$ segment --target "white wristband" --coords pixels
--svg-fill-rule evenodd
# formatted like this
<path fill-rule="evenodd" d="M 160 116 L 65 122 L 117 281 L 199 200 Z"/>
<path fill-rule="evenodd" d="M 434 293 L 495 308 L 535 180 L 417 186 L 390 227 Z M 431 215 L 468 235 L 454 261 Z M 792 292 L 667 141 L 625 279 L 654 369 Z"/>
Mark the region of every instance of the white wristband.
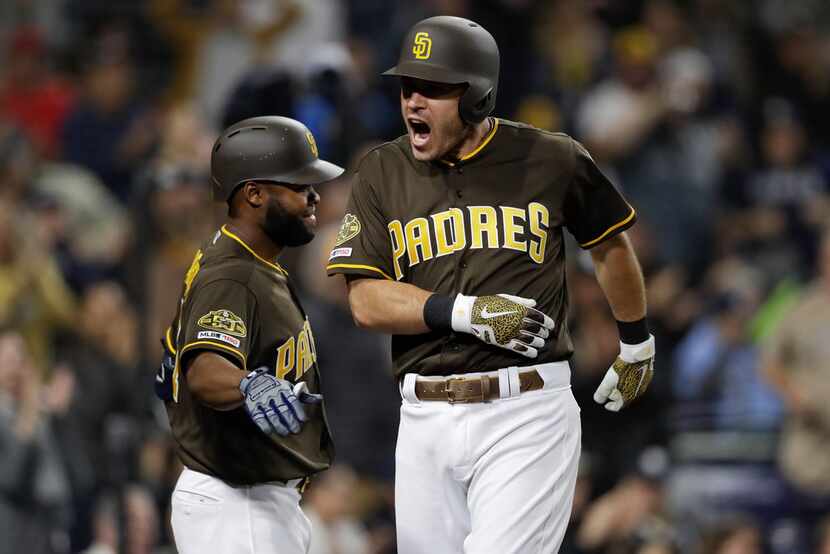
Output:
<path fill-rule="evenodd" d="M 654 356 L 655 352 L 655 345 L 653 335 L 649 335 L 649 337 L 646 341 L 633 345 L 620 342 L 620 353 L 619 357 L 624 361 L 628 363 L 632 363 L 645 360 Z"/>
<path fill-rule="evenodd" d="M 453 306 L 451 322 L 451 326 L 454 331 L 469 333 L 471 332 L 471 321 L 473 305 L 477 297 L 473 296 L 466 296 L 459 293 L 456 297 Z"/>

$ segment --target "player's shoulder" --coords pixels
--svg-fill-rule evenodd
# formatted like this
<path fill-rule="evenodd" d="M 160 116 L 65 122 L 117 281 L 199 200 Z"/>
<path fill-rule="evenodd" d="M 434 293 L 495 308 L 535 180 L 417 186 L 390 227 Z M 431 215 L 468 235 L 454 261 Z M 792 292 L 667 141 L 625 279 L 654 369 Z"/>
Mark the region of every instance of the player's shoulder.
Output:
<path fill-rule="evenodd" d="M 572 155 L 576 145 L 578 144 L 571 136 L 563 132 L 557 132 L 541 129 L 526 123 L 499 118 L 499 132 L 509 136 L 514 141 L 519 143 L 524 147 L 540 146 L 548 153 L 554 152 L 559 152 L 565 155 Z"/>
<path fill-rule="evenodd" d="M 354 186 L 361 188 L 367 186 L 371 188 L 382 187 L 384 183 L 389 181 L 390 176 L 395 175 L 409 174 L 414 165 L 412 158 L 407 135 L 403 135 L 394 140 L 379 144 L 370 149 L 360 158 L 355 167 L 355 174 L 357 178 Z"/>
<path fill-rule="evenodd" d="M 365 152 L 358 161 L 356 168 L 358 173 L 375 170 L 382 169 L 384 164 L 390 164 L 406 162 L 409 156 L 408 135 L 402 135 L 396 139 L 378 144 Z"/>
<path fill-rule="evenodd" d="M 195 272 L 193 283 L 194 289 L 205 287 L 211 285 L 249 288 L 256 275 L 256 265 L 253 259 L 242 252 L 233 236 L 220 229 L 209 239 L 203 243 L 197 256 L 198 266 L 190 270 Z"/>

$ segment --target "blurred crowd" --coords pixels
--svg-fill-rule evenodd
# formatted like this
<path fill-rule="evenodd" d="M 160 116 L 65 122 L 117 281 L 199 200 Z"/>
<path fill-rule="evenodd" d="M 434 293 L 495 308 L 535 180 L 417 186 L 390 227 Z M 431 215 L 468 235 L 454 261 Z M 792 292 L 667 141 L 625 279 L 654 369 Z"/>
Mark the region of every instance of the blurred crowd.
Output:
<path fill-rule="evenodd" d="M 586 256 L 571 244 L 569 275 L 574 336 L 573 385 L 583 416 L 583 451 L 572 520 L 563 554 L 830 554 L 830 217 L 830 3 L 819 0 L 274 0 L 4 0 L 0 10 L 0 553 L 174 553 L 169 527 L 169 496 L 179 471 L 163 409 L 150 387 L 161 352 L 159 337 L 173 316 L 182 278 L 196 248 L 224 214 L 209 198 L 209 149 L 220 128 L 245 117 L 274 113 L 301 119 L 314 131 L 322 157 L 350 167 L 368 147 L 402 134 L 396 83 L 378 78 L 395 61 L 404 31 L 421 18 L 438 14 L 467 16 L 493 32 L 503 60 L 496 115 L 568 133 L 584 143 L 639 211 L 639 222 L 630 232 L 648 283 L 650 322 L 658 344 L 656 375 L 648 396 L 621 414 L 609 414 L 590 401 L 594 389 L 617 352 L 617 331 Z M 348 177 L 322 186 L 318 239 L 282 259 L 300 289 L 315 332 L 339 466 L 314 480 L 303 499 L 314 528 L 312 554 L 385 554 L 394 552 L 393 465 L 399 398 L 389 368 L 388 339 L 353 327 L 341 280 L 325 278 L 323 269 L 350 191 Z"/>

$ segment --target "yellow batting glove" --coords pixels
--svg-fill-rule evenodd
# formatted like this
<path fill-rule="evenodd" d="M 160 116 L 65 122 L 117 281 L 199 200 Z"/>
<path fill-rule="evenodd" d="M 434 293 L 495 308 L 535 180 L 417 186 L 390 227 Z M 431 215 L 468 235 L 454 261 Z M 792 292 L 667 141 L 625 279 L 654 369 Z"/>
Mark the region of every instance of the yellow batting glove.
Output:
<path fill-rule="evenodd" d="M 655 347 L 654 338 L 651 334 L 646 341 L 633 345 L 620 342 L 620 353 L 612 366 L 608 370 L 594 395 L 594 400 L 598 403 L 603 405 L 607 410 L 616 412 L 630 404 L 645 393 L 652 379 L 654 369 Z"/>

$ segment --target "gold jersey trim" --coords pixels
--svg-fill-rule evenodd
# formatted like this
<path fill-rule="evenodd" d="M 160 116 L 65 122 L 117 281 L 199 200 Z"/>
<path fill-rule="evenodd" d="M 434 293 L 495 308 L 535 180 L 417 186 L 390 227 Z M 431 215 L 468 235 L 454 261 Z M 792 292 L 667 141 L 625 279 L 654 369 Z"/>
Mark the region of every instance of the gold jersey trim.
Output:
<path fill-rule="evenodd" d="M 172 340 L 172 327 L 168 327 L 165 333 L 165 338 L 166 344 L 169 350 L 175 355 L 177 351 Z"/>
<path fill-rule="evenodd" d="M 474 150 L 460 158 L 459 161 L 465 161 L 470 159 L 479 153 L 483 149 L 487 146 L 488 143 L 492 140 L 496 133 L 499 126 L 499 119 L 494 117 L 493 120 L 493 127 L 488 134 L 478 146 Z"/>
<path fill-rule="evenodd" d="M 494 117 L 493 119 L 494 123 L 488 134 L 476 148 L 472 151 L 459 159 L 458 162 L 469 160 L 480 152 L 492 139 L 494 137 L 499 124 L 499 119 Z M 437 161 L 451 167 L 455 167 L 457 162 L 447 161 L 449 160 L 440 159 Z"/>
<path fill-rule="evenodd" d="M 182 354 L 198 346 L 207 346 L 225 351 L 235 355 L 242 363 L 243 369 L 247 371 L 247 362 L 246 357 L 243 353 L 228 346 L 208 340 L 198 340 L 185 345 L 181 350 Z"/>
<path fill-rule="evenodd" d="M 589 247 L 596 244 L 601 241 L 611 233 L 622 226 L 626 225 L 628 223 L 635 217 L 636 213 L 633 207 L 629 206 L 631 212 L 626 218 L 610 227 L 598 237 L 590 241 L 581 244 L 579 245 L 583 248 Z"/>
<path fill-rule="evenodd" d="M 221 232 L 232 239 L 236 241 L 241 245 L 258 260 L 279 272 L 288 277 L 288 272 L 278 264 L 264 259 L 260 256 L 239 237 L 235 234 L 228 230 L 226 225 L 222 225 Z"/>
<path fill-rule="evenodd" d="M 393 281 L 395 280 L 383 271 L 380 269 L 373 266 L 366 265 L 352 264 L 332 264 L 327 266 L 327 270 L 340 268 L 347 269 L 363 269 L 372 271 L 380 274 L 387 279 Z"/>

